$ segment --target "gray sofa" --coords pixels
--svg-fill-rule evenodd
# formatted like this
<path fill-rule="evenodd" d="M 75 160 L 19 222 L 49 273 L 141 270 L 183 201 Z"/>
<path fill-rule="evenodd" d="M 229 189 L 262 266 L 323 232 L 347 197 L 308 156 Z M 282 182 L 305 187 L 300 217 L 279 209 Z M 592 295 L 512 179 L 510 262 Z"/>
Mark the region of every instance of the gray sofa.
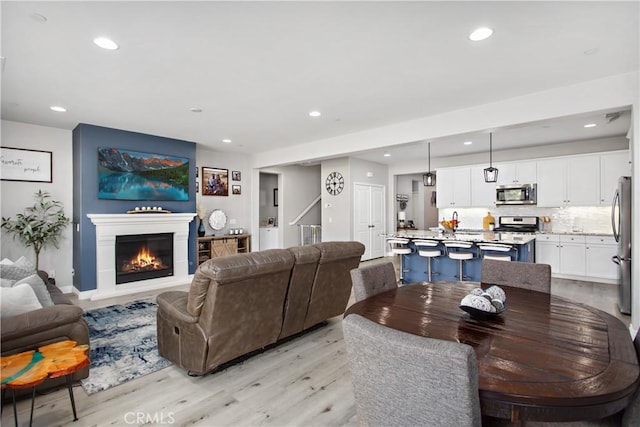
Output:
<path fill-rule="evenodd" d="M 281 340 L 306 330 L 333 317 L 344 314 L 351 292 L 350 270 L 358 266 L 365 247 L 360 242 L 328 242 L 315 245 L 238 254 L 211 259 L 198 267 L 188 292 L 172 291 L 158 295 L 157 329 L 159 354 L 193 374 L 200 375 L 214 370 L 221 365 L 239 357 L 274 344 Z"/>

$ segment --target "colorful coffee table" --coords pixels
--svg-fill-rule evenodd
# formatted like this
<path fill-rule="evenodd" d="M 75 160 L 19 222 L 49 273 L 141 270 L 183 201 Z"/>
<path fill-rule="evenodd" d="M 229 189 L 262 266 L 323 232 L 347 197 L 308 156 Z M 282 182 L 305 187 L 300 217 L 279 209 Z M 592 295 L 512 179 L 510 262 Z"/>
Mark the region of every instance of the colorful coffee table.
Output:
<path fill-rule="evenodd" d="M 30 418 L 30 426 L 32 425 L 36 386 L 48 378 L 56 378 L 65 376 L 75 422 L 78 420 L 76 411 L 71 378 L 72 374 L 88 366 L 90 362 L 87 354 L 89 345 L 77 345 L 76 341 L 68 340 L 40 347 L 37 351 L 33 350 L 8 356 L 0 357 L 0 375 L 3 394 L 6 388 L 12 390 L 13 396 L 13 405 L 15 425 L 18 425 L 15 394 L 16 389 L 32 388 L 32 396 Z"/>

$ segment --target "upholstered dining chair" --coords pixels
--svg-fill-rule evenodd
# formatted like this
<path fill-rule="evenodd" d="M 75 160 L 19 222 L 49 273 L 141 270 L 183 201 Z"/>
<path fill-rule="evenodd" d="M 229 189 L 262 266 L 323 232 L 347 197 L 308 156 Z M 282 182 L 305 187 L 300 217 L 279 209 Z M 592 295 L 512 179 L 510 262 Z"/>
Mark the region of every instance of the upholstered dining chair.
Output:
<path fill-rule="evenodd" d="M 482 283 L 517 287 L 546 293 L 550 294 L 551 278 L 551 267 L 546 264 L 541 264 L 521 262 L 507 262 L 484 258 L 482 261 L 481 278 Z"/>
<path fill-rule="evenodd" d="M 370 426 L 481 426 L 476 355 L 471 347 L 465 344 L 422 337 L 400 331 L 378 324 L 353 313 L 343 320 L 343 329 L 349 361 L 359 423 Z"/>
<path fill-rule="evenodd" d="M 385 262 L 387 263 L 373 264 L 364 266 L 351 270 L 351 276 L 355 300 L 356 302 L 385 291 L 392 289 L 397 288 L 397 283 L 395 269 L 392 262 Z"/>

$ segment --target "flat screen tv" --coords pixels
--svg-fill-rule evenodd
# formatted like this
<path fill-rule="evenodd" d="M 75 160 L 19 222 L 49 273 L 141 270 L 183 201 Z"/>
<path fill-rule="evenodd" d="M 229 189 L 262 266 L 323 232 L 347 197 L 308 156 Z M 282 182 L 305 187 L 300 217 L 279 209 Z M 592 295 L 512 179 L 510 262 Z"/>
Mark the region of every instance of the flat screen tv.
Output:
<path fill-rule="evenodd" d="M 98 148 L 98 199 L 156 201 L 189 201 L 189 159 L 175 156 L 148 153 L 112 148 Z"/>

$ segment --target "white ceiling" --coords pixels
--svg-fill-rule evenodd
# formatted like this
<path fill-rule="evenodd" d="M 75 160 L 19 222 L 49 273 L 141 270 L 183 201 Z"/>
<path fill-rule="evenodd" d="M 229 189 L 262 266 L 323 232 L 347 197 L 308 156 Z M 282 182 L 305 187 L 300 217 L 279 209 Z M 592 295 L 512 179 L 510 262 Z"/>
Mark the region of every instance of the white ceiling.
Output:
<path fill-rule="evenodd" d="M 638 70 L 639 12 L 638 1 L 532 2 L 340 2 L 24 2 L 2 1 L 2 55 L 6 60 L 2 76 L 2 119 L 67 129 L 86 123 L 192 141 L 217 150 L 258 153 L 469 107 L 594 79 Z M 603 110 L 588 117 L 574 117 L 512 129 L 494 129 L 494 145 L 502 148 L 622 135 L 628 130 L 629 113 L 608 124 Z M 474 134 L 448 137 L 432 143 L 432 157 L 482 151 L 488 148 L 487 129 Z M 390 149 L 393 157 L 381 158 L 380 150 L 360 153 L 359 157 L 384 163 L 426 155 L 424 140 Z M 466 36 L 479 25 L 494 28 L 494 36 L 483 42 L 470 42 Z M 97 36 L 108 36 L 121 45 L 117 51 L 103 51 L 91 42 Z M 67 107 L 66 114 L 49 110 L 51 104 Z M 308 117 L 309 110 L 321 110 L 320 118 Z M 599 122 L 595 129 L 582 128 L 589 121 Z M 474 139 L 473 147 L 462 146 L 461 140 Z M 224 137 L 234 141 L 223 145 Z M 189 108 L 202 108 L 199 114 Z"/>

